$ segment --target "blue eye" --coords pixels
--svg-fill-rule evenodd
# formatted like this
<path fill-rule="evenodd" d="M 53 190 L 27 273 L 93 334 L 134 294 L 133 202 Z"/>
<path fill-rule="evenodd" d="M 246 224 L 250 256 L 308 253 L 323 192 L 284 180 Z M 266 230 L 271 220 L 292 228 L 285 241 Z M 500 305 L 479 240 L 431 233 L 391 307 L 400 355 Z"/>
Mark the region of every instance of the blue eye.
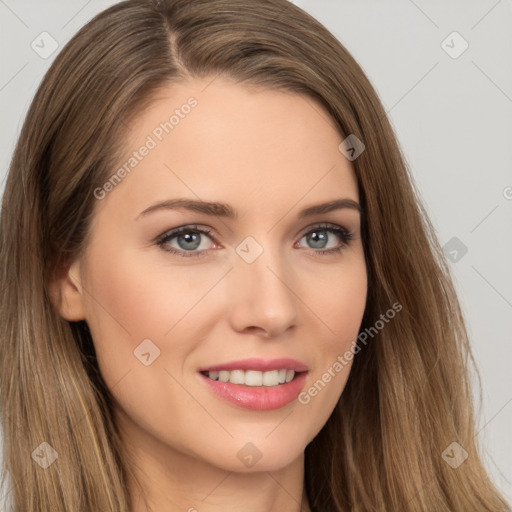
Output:
<path fill-rule="evenodd" d="M 326 224 L 322 224 L 314 227 L 315 228 L 309 230 L 301 239 L 305 238 L 314 244 L 314 247 L 323 249 L 321 250 L 314 251 L 315 254 L 319 254 L 338 253 L 347 246 L 353 239 L 353 234 L 346 230 L 346 229 L 339 226 Z M 328 233 L 334 234 L 341 240 L 341 244 L 331 248 L 325 249 L 323 248 L 328 244 L 329 236 L 325 234 Z"/>
<path fill-rule="evenodd" d="M 185 257 L 195 257 L 202 256 L 207 252 L 204 250 L 197 252 L 190 252 L 195 250 L 201 245 L 201 236 L 206 235 L 210 237 L 211 230 L 202 229 L 196 226 L 184 226 L 166 233 L 158 239 L 157 244 L 164 250 L 173 254 Z M 179 245 L 178 250 L 169 247 L 169 242 L 174 239 L 176 239 Z"/>
<path fill-rule="evenodd" d="M 207 248 L 197 251 L 201 244 L 202 234 L 211 239 L 211 230 L 201 228 L 197 226 L 184 226 L 163 234 L 156 242 L 162 249 L 169 253 L 184 257 L 201 257 L 206 255 L 208 250 Z M 311 251 L 315 255 L 320 255 L 337 253 L 342 251 L 353 239 L 353 234 L 341 226 L 326 224 L 322 224 L 309 229 L 300 239 L 306 238 L 308 242 L 313 244 L 313 249 L 322 249 Z M 335 234 L 342 242 L 334 247 L 326 249 L 325 248 L 329 241 L 329 234 Z M 179 247 L 171 246 L 169 243 L 175 239 Z"/>

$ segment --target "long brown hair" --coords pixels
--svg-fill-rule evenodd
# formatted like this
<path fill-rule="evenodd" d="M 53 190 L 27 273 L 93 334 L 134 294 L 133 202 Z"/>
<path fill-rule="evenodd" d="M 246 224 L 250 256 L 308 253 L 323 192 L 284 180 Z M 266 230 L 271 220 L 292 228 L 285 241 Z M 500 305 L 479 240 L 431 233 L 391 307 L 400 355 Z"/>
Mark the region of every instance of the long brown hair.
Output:
<path fill-rule="evenodd" d="M 107 9 L 82 28 L 62 50 L 43 79 L 27 115 L 13 156 L 3 198 L 0 240 L 0 374 L 5 470 L 11 478 L 11 496 L 16 509 L 23 512 L 130 511 L 131 504 L 126 485 L 129 469 L 112 416 L 111 398 L 96 365 L 92 341 L 86 322 L 67 322 L 57 313 L 48 285 L 62 267 L 84 249 L 95 201 L 94 190 L 113 174 L 123 138 L 133 116 L 147 105 L 159 87 L 188 78 L 225 75 L 241 83 L 305 94 L 323 104 L 340 130 L 340 142 L 351 133 L 364 142 L 365 150 L 354 162 L 363 213 L 362 236 L 369 277 L 368 299 L 361 330 L 370 328 L 395 301 L 402 305 L 402 311 L 356 354 L 348 382 L 333 413 L 305 453 L 305 486 L 312 509 L 317 512 L 348 511 L 504 511 L 508 506 L 488 478 L 477 448 L 468 373 L 472 359 L 466 330 L 448 268 L 379 99 L 362 70 L 341 43 L 316 20 L 286 0 L 127 0 Z M 468 455 L 456 469 L 447 463 L 442 453 L 455 441 Z M 58 463 L 43 469 L 33 461 L 39 452 L 53 456 L 45 442 L 58 453 Z"/>

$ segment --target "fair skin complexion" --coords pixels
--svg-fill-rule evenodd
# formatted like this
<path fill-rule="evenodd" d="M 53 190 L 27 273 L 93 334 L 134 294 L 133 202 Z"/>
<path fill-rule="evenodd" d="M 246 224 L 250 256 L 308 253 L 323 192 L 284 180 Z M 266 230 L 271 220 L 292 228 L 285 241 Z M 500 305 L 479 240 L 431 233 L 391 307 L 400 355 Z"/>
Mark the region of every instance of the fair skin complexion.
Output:
<path fill-rule="evenodd" d="M 197 370 L 202 367 L 252 357 L 267 359 L 289 357 L 304 362 L 309 368 L 303 390 L 309 389 L 350 348 L 357 336 L 366 303 L 367 277 L 360 231 L 360 214 L 355 208 L 343 208 L 302 218 L 298 215 L 306 207 L 344 198 L 360 202 L 353 166 L 337 148 L 343 139 L 325 110 L 310 98 L 289 92 L 251 89 L 222 78 L 176 83 L 161 90 L 149 108 L 135 117 L 125 141 L 127 158 L 151 137 L 158 143 L 119 184 L 97 203 L 86 251 L 73 262 L 59 282 L 61 316 L 71 321 L 85 319 L 91 331 L 102 376 L 115 398 L 115 418 L 152 511 L 244 512 L 306 512 L 310 510 L 304 491 L 304 449 L 326 423 L 344 388 L 351 368 L 350 362 L 305 405 L 296 400 L 273 410 L 251 410 L 229 403 L 211 391 Z M 141 212 L 157 202 L 177 198 L 223 202 L 239 213 L 236 219 L 180 209 L 159 209 L 141 216 Z M 160 141 L 151 133 L 192 95 L 199 103 Z M 210 229 L 209 236 L 190 230 L 188 239 L 178 235 L 159 246 L 156 238 L 182 225 Z M 249 235 L 264 251 L 250 264 L 236 250 Z M 148 366 L 133 353 L 146 338 L 161 352 Z M 262 457 L 250 467 L 236 455 L 243 448 L 254 451 L 253 444 Z M 347 230 L 354 238 L 346 243 L 336 232 L 314 227 L 324 223 Z M 137 486 L 130 482 L 135 512 L 147 511 Z M 184 253 L 203 253 L 198 258 L 170 254 L 165 248 Z M 339 247 L 341 251 L 318 255 L 318 251 Z"/>

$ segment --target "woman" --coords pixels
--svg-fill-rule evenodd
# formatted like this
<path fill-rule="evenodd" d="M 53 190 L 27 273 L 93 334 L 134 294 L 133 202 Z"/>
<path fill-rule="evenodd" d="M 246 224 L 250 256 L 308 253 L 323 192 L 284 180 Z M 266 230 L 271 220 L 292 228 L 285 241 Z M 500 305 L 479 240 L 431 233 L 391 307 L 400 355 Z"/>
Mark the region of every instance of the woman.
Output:
<path fill-rule="evenodd" d="M 285 0 L 147 0 L 132 0 L 110 7 L 79 31 L 55 60 L 34 98 L 15 151 L 5 189 L 1 222 L 1 391 L 5 467 L 13 481 L 12 502 L 18 511 L 274 510 L 299 511 L 503 511 L 508 507 L 487 476 L 477 449 L 467 369 L 471 355 L 463 319 L 441 250 L 411 182 L 383 108 L 362 70 L 339 42 L 315 20 Z"/>

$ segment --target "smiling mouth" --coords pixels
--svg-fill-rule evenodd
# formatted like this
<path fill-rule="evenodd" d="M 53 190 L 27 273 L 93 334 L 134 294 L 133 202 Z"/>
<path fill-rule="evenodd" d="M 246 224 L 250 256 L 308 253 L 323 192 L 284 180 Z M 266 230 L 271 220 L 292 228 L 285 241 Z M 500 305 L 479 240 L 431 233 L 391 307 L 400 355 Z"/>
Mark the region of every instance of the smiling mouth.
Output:
<path fill-rule="evenodd" d="M 276 387 L 290 382 L 295 379 L 298 375 L 306 372 L 295 372 L 294 370 L 281 369 L 277 370 L 266 371 L 248 370 L 238 370 L 202 371 L 201 374 L 212 380 L 216 381 L 253 387 Z"/>

